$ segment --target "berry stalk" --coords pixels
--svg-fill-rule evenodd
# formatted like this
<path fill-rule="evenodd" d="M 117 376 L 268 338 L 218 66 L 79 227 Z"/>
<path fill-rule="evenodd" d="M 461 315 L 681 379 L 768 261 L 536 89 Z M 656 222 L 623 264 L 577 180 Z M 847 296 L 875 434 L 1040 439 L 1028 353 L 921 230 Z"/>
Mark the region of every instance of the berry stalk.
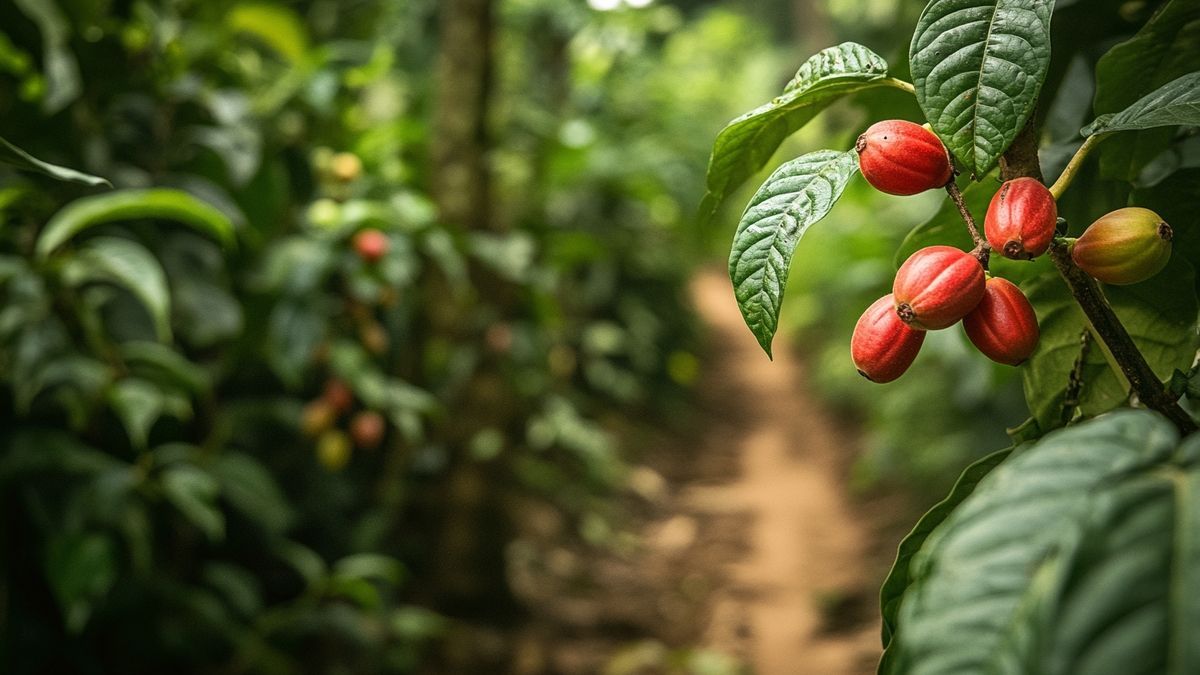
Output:
<path fill-rule="evenodd" d="M 966 205 L 956 182 L 953 179 L 945 185 L 945 189 L 956 206 L 968 229 L 976 248 L 971 252 L 979 261 L 984 270 L 988 270 L 991 250 L 991 246 L 981 234 L 973 217 Z"/>

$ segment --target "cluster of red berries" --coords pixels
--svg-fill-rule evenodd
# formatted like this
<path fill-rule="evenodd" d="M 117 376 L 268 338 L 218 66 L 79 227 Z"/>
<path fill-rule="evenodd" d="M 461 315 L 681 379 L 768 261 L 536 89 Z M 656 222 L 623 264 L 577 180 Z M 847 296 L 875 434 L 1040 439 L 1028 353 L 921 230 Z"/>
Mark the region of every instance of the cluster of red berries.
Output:
<path fill-rule="evenodd" d="M 340 470 L 349 461 L 352 447 L 368 450 L 376 449 L 381 445 L 387 429 L 387 422 L 381 413 L 373 410 L 360 410 L 350 417 L 347 431 L 337 428 L 338 419 L 353 410 L 355 402 L 354 394 L 346 383 L 338 379 L 331 379 L 326 382 L 321 395 L 306 405 L 302 414 L 301 427 L 305 434 L 317 439 L 317 455 L 322 464 L 331 471 Z"/>
<path fill-rule="evenodd" d="M 945 329 L 961 321 L 969 340 L 992 361 L 1015 366 L 1027 360 L 1036 347 L 1040 332 L 1031 303 L 1017 286 L 1007 280 L 989 275 L 977 256 L 949 246 L 931 246 L 918 250 L 899 267 L 891 292 L 871 305 L 858 321 L 851 342 L 852 359 L 861 375 L 879 383 L 894 381 L 908 369 L 919 351 L 927 331 Z M 1161 218 L 1147 209 L 1125 208 L 1098 219 L 1070 248 L 1075 265 L 1102 282 L 1117 284 L 1138 283 L 1164 268 L 1170 255 L 1171 230 Z M 925 127 L 906 121 L 893 120 L 874 124 L 856 141 L 861 173 L 871 185 L 888 194 L 909 195 L 947 186 L 954 174 L 949 154 L 937 136 Z M 1058 220 L 1056 201 L 1050 191 L 1034 178 L 1019 178 L 1005 182 L 991 201 L 985 219 L 985 237 L 993 250 L 1013 260 L 1030 260 L 1049 250 Z"/>

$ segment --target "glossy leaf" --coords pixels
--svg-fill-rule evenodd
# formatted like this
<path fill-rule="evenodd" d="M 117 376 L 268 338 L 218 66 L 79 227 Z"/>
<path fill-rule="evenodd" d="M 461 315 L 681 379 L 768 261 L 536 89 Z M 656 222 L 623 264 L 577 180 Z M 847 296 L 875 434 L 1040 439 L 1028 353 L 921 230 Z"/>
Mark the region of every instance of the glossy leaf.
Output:
<path fill-rule="evenodd" d="M 756 193 L 744 214 L 736 232 L 729 262 L 729 271 L 737 300 L 745 321 L 767 354 L 771 355 L 771 343 L 778 326 L 778 319 L 794 250 L 807 228 L 824 217 L 838 200 L 850 179 L 857 171 L 856 153 L 823 150 L 804 155 L 781 166 Z"/>
<path fill-rule="evenodd" d="M 187 359 L 184 355 L 167 345 L 149 341 L 130 341 L 119 345 L 119 353 L 132 373 L 199 395 L 207 393 L 211 388 L 211 378 L 203 368 Z"/>
<path fill-rule="evenodd" d="M 934 529 L 944 521 L 964 499 L 970 495 L 981 480 L 1011 454 L 1012 449 L 1005 449 L 985 456 L 967 467 L 957 481 L 948 496 L 934 506 L 922 516 L 913 529 L 900 543 L 896 560 L 883 584 L 881 591 L 881 608 L 883 620 L 882 637 L 885 650 L 894 638 L 897 626 L 897 614 L 903 594 L 910 581 L 910 568 L 914 557 Z M 888 661 L 889 657 L 885 651 L 884 660 Z"/>
<path fill-rule="evenodd" d="M 1096 115 L 1119 113 L 1156 89 L 1181 76 L 1196 71 L 1200 58 L 1200 5 L 1192 0 L 1168 0 L 1134 36 L 1114 46 L 1100 58 L 1096 66 L 1096 92 L 1092 109 Z M 1169 146 L 1175 131 L 1168 128 L 1152 128 L 1127 132 L 1107 140 L 1098 148 L 1102 178 L 1132 182 L 1138 176 L 1144 166 Z"/>
<path fill-rule="evenodd" d="M 1181 444 L 1172 425 L 1155 413 L 1128 410 L 1057 432 L 1014 455 L 981 480 L 973 491 L 928 537 L 911 561 L 910 579 L 899 608 L 897 629 L 883 674 L 1040 673 L 1045 675 L 1155 673 L 1183 674 L 1200 671 L 1200 649 L 1191 635 L 1200 612 L 1200 540 L 1191 535 L 1200 512 L 1200 436 Z"/>
<path fill-rule="evenodd" d="M 861 45 L 848 42 L 821 51 L 807 60 L 779 97 L 733 120 L 717 136 L 709 163 L 707 174 L 707 191 L 701 210 L 701 219 L 707 222 L 726 198 L 745 181 L 765 166 L 785 138 L 798 130 L 840 97 L 860 90 L 888 84 L 886 60 Z"/>
<path fill-rule="evenodd" d="M 910 65 L 919 104 L 933 128 L 966 172 L 981 177 L 995 165 L 1030 116 L 1050 63 L 1050 21 L 1054 0 L 931 0 L 920 17 L 910 49 Z"/>
<path fill-rule="evenodd" d="M 132 444 L 135 448 L 142 449 L 146 447 L 150 430 L 164 412 L 164 402 L 162 394 L 157 387 L 147 381 L 136 378 L 127 378 L 113 385 L 109 394 L 109 401 L 114 411 L 121 420 Z"/>
<path fill-rule="evenodd" d="M 46 559 L 46 577 L 57 601 L 62 609 L 67 629 L 72 633 L 78 633 L 86 626 L 95 604 L 104 597 L 116 582 L 118 572 L 117 551 L 115 544 L 109 537 L 99 533 L 70 533 L 57 536 L 49 543 Z"/>
<path fill-rule="evenodd" d="M 58 180 L 92 186 L 112 186 L 106 179 L 49 163 L 34 157 L 0 136 L 0 163 L 8 164 L 19 169 L 37 172 Z"/>
<path fill-rule="evenodd" d="M 212 237 L 224 245 L 233 246 L 235 239 L 233 225 L 225 215 L 213 207 L 182 191 L 170 189 L 147 189 L 143 190 L 125 190 L 82 198 L 69 204 L 54 215 L 42 231 L 36 245 L 37 257 L 45 258 L 79 233 L 95 226 L 114 221 L 149 219 L 178 221 Z"/>
<path fill-rule="evenodd" d="M 246 518 L 256 523 L 271 535 L 282 534 L 292 521 L 293 513 L 279 485 L 269 471 L 255 458 L 243 453 L 232 452 L 221 455 L 212 465 L 211 472 L 219 483 L 223 497 Z"/>
<path fill-rule="evenodd" d="M 170 340 L 170 293 L 165 274 L 157 259 L 142 245 L 132 240 L 113 237 L 97 237 L 85 243 L 71 260 L 64 274 L 70 284 L 77 285 L 99 281 L 109 282 L 129 290 L 148 310 L 153 320 L 157 337 L 162 341 Z"/>
<path fill-rule="evenodd" d="M 1101 116 L 1081 131 L 1086 136 L 1122 131 L 1138 130 L 1164 126 L 1186 125 L 1191 126 L 1200 125 L 1200 70 L 1180 77 L 1141 98 L 1121 112 Z"/>
<path fill-rule="evenodd" d="M 223 514 L 218 507 L 216 501 L 220 491 L 220 483 L 210 475 L 196 466 L 180 465 L 166 469 L 160 479 L 164 495 L 188 520 L 205 534 L 212 541 L 220 540 L 224 535 L 225 522 Z"/>

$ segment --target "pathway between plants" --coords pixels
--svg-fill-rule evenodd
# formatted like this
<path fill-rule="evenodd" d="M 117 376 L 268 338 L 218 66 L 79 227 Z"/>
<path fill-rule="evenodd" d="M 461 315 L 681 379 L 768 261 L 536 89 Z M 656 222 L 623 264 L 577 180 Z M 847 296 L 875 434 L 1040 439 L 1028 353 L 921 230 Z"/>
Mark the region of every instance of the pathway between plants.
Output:
<path fill-rule="evenodd" d="M 626 675 L 673 672 L 692 659 L 736 660 L 751 667 L 756 675 L 856 675 L 873 673 L 880 653 L 877 590 L 902 532 L 892 525 L 904 509 L 885 497 L 866 503 L 849 498 L 846 474 L 855 450 L 855 440 L 808 390 L 804 363 L 792 355 L 785 336 L 778 338 L 775 362 L 769 362 L 743 324 L 725 274 L 714 270 L 701 273 L 692 286 L 695 304 L 711 335 L 699 387 L 699 413 L 688 421 L 664 420 L 632 432 L 628 444 L 641 464 L 630 477 L 624 529 L 633 536 L 605 552 L 581 544 L 563 524 L 531 507 L 521 548 L 526 563 L 512 565 L 513 587 L 534 616 L 517 640 L 514 672 L 520 675 L 595 673 Z"/>
<path fill-rule="evenodd" d="M 872 527 L 852 508 L 845 489 L 844 468 L 853 443 L 807 389 L 803 363 L 794 357 L 785 336 L 776 339 L 775 360 L 769 362 L 744 324 L 733 300 L 727 276 L 709 271 L 694 281 L 695 306 L 713 331 L 717 349 L 713 375 L 729 390 L 709 392 L 713 397 L 739 396 L 741 416 L 715 419 L 714 442 L 738 439 L 739 476 L 727 485 L 688 488 L 684 502 L 702 511 L 742 510 L 751 514 L 747 554 L 730 565 L 727 585 L 716 592 L 707 643 L 736 653 L 753 666 L 758 675 L 844 674 L 873 672 L 879 649 L 878 624 L 874 617 L 874 566 L 868 563 Z"/>

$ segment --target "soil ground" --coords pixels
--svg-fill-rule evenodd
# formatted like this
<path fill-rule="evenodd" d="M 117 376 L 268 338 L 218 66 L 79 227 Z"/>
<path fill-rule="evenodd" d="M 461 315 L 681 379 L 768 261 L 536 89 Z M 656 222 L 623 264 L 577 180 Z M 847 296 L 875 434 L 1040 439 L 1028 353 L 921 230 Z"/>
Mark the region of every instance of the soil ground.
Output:
<path fill-rule="evenodd" d="M 877 592 L 911 511 L 900 496 L 851 497 L 847 487 L 849 467 L 857 453 L 855 433 L 810 394 L 803 361 L 788 349 L 786 336 L 778 337 L 775 361 L 768 361 L 742 322 L 725 275 L 713 270 L 700 275 L 693 284 L 694 303 L 710 334 L 710 349 L 704 359 L 698 432 L 690 443 L 666 433 L 643 440 L 642 465 L 631 475 L 630 535 L 602 555 L 561 535 L 562 525 L 532 519 L 525 541 L 527 565 L 515 565 L 511 575 L 518 594 L 535 615 L 517 642 L 514 671 L 518 673 L 604 673 L 608 675 L 689 672 L 705 663 L 714 672 L 750 672 L 759 675 L 853 675 L 873 673 L 880 652 Z"/>

